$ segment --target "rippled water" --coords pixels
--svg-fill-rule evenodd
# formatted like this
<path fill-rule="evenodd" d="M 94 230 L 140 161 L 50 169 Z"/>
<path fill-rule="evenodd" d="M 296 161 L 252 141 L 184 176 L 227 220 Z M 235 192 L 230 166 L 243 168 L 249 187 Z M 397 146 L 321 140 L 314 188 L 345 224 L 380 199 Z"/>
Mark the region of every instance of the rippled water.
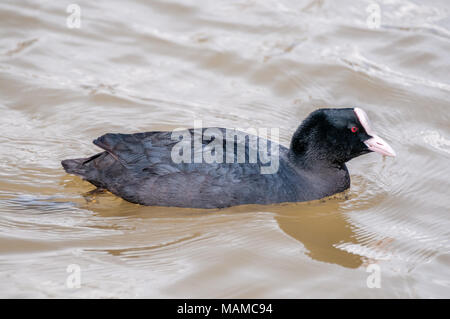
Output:
<path fill-rule="evenodd" d="M 81 9 L 81 29 L 66 27 L 68 1 L 1 1 L 0 8 L 0 297 L 307 297 L 450 297 L 449 243 L 450 135 L 450 7 L 448 1 L 380 0 L 381 26 L 375 29 L 368 28 L 371 1 L 261 1 L 136 0 L 123 2 L 103 1 L 77 1 Z M 91 140 L 107 132 L 135 132 L 193 126 L 195 120 L 202 120 L 204 126 L 241 127 L 280 127 L 281 143 L 288 146 L 291 134 L 308 113 L 320 106 L 334 107 L 359 106 L 368 112 L 377 131 L 393 146 L 399 156 L 391 160 L 372 153 L 353 160 L 349 164 L 353 185 L 347 193 L 323 201 L 267 206 L 244 206 L 220 210 L 203 210 L 145 207 L 128 203 L 110 194 L 91 194 L 92 185 L 64 172 L 59 160 L 98 153 Z M 67 288 L 67 267 L 73 263 L 81 268 L 81 289 Z M 367 288 L 368 264 L 380 266 L 381 288 Z"/>

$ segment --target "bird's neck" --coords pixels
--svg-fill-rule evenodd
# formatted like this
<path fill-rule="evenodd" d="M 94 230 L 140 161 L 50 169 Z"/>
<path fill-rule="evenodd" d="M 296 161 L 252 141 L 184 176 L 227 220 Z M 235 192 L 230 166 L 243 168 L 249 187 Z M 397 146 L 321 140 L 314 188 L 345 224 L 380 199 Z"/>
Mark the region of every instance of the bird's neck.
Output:
<path fill-rule="evenodd" d="M 340 185 L 337 187 L 345 189 L 349 187 L 350 181 L 348 170 L 344 162 L 337 161 L 335 157 L 322 145 L 318 142 L 317 131 L 309 127 L 308 122 L 304 123 L 297 129 L 292 138 L 288 154 L 289 161 L 299 173 L 306 176 L 310 176 L 315 180 L 319 180 L 323 181 L 328 185 Z"/>
<path fill-rule="evenodd" d="M 320 148 L 310 142 L 311 140 L 306 141 L 299 138 L 294 138 L 288 153 L 289 160 L 292 166 L 300 173 L 304 176 L 310 177 L 315 182 L 323 184 L 322 189 L 326 189 L 324 193 L 332 192 L 333 193 L 347 189 L 350 185 L 350 177 L 345 163 L 342 163 L 331 161 L 328 153 L 320 150 Z M 332 187 L 332 189 L 328 190 L 328 186 Z"/>
<path fill-rule="evenodd" d="M 345 163 L 341 164 L 331 163 L 329 161 L 322 159 L 308 157 L 308 155 L 300 156 L 289 151 L 289 161 L 294 168 L 298 173 L 300 175 L 309 180 L 312 185 L 310 191 L 316 194 L 317 199 L 345 191 L 350 187 L 350 176 Z"/>
<path fill-rule="evenodd" d="M 345 167 L 345 163 L 341 163 L 334 161 L 330 156 L 329 152 L 323 149 L 312 141 L 303 139 L 294 135 L 289 150 L 289 158 L 292 163 L 297 167 L 307 170 L 318 170 L 341 169 Z"/>
<path fill-rule="evenodd" d="M 289 150 L 289 161 L 297 168 L 306 171 L 317 172 L 317 173 L 343 170 L 347 170 L 345 163 L 339 163 L 330 161 L 326 158 L 326 154 L 319 154 L 316 152 L 306 152 L 299 154 Z"/>

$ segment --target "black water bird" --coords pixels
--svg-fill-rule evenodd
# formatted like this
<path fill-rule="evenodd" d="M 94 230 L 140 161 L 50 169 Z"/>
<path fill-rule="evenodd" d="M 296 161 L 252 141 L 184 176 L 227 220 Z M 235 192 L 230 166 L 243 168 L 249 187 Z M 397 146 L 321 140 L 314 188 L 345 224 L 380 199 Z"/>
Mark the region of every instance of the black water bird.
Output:
<path fill-rule="evenodd" d="M 167 206 L 201 208 L 219 208 L 245 204 L 266 204 L 286 202 L 298 202 L 319 199 L 345 190 L 350 187 L 350 177 L 345 163 L 353 158 L 373 151 L 389 156 L 395 156 L 393 149 L 371 129 L 367 115 L 361 108 L 344 108 L 340 109 L 319 109 L 311 113 L 301 124 L 293 135 L 289 149 L 270 140 L 240 132 L 229 136 L 225 128 L 209 128 L 171 132 L 158 131 L 132 134 L 105 134 L 93 142 L 105 151 L 91 157 L 63 160 L 62 164 L 66 172 L 80 176 L 99 188 L 106 189 L 130 202 L 150 206 Z M 205 154 L 214 159 L 207 161 Z M 184 156 L 185 160 L 180 162 L 179 156 Z M 265 157 L 261 151 L 266 151 Z"/>

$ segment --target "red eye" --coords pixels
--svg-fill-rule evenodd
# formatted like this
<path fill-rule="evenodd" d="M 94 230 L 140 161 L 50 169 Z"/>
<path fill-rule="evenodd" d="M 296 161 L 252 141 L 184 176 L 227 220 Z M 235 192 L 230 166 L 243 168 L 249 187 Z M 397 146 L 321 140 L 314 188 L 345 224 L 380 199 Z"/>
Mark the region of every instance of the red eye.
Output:
<path fill-rule="evenodd" d="M 355 133 L 358 131 L 358 127 L 354 126 L 351 128 L 351 130 L 354 134 Z"/>

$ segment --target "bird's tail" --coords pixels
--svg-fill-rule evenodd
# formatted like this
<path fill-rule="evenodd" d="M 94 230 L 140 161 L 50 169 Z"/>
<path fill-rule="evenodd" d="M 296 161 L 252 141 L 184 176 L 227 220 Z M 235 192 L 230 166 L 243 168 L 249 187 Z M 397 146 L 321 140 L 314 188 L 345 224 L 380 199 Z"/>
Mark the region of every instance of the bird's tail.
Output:
<path fill-rule="evenodd" d="M 63 160 L 61 163 L 65 171 L 68 173 L 80 176 L 84 179 L 90 182 L 96 186 L 101 188 L 105 186 L 99 181 L 98 171 L 95 167 L 94 160 L 98 158 L 103 155 L 106 155 L 106 152 L 103 152 L 87 158 L 83 158 L 71 159 Z"/>
<path fill-rule="evenodd" d="M 62 161 L 61 163 L 64 169 L 67 173 L 78 175 L 84 177 L 85 177 L 87 172 L 86 170 L 86 166 L 83 164 L 90 158 L 79 158 L 75 159 L 67 159 Z"/>
<path fill-rule="evenodd" d="M 105 155 L 106 152 L 103 152 L 87 158 L 83 158 L 71 159 L 63 160 L 61 163 L 64 169 L 67 173 L 74 174 L 82 177 L 88 180 L 95 179 L 97 174 L 96 175 L 96 170 L 92 165 L 95 159 L 99 158 L 100 156 Z"/>

